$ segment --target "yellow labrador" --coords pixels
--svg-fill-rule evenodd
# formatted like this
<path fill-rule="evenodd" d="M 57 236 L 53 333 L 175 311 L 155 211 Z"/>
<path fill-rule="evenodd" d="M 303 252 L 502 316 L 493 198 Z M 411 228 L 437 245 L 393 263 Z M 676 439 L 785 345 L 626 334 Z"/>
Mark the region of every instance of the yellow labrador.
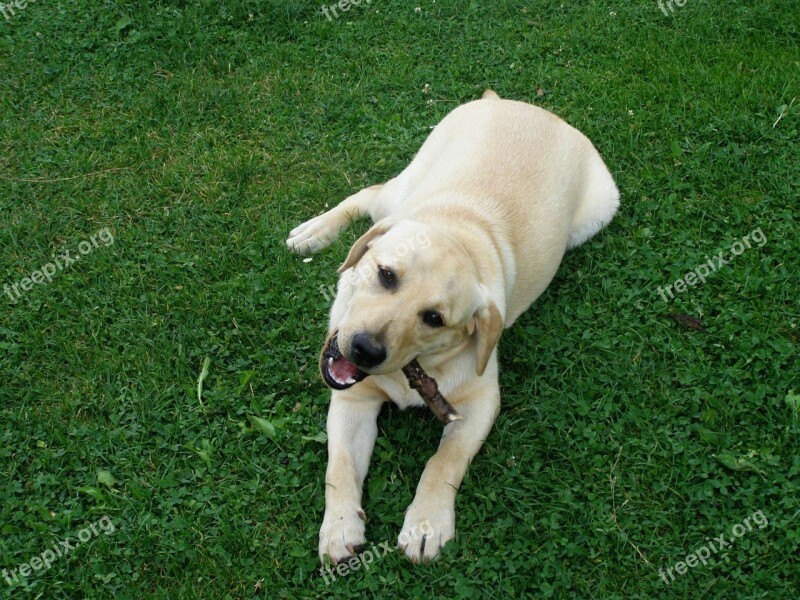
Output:
<path fill-rule="evenodd" d="M 322 378 L 333 391 L 327 422 L 329 463 L 326 474 L 326 508 L 319 538 L 319 554 L 339 563 L 359 552 L 365 542 L 365 514 L 361 506 L 362 490 L 377 432 L 376 418 L 383 403 L 390 399 L 401 407 L 424 405 L 421 397 L 409 387 L 401 369 L 415 358 L 438 383 L 441 392 L 464 418 L 445 426 L 439 448 L 427 463 L 411 505 L 407 509 L 398 544 L 413 562 L 430 561 L 455 534 L 454 499 L 467 467 L 487 437 L 500 406 L 496 347 L 504 327 L 509 327 L 549 285 L 566 250 L 583 243 L 611 221 L 619 205 L 619 192 L 599 153 L 584 135 L 548 111 L 525 103 L 501 99 L 489 89 L 482 98 L 454 109 L 431 133 L 410 165 L 396 178 L 353 194 L 334 208 L 294 229 L 286 243 L 291 250 L 302 254 L 325 248 L 353 220 L 368 215 L 375 225 L 354 244 L 343 266 L 330 318 L 329 333 L 320 358 Z"/>

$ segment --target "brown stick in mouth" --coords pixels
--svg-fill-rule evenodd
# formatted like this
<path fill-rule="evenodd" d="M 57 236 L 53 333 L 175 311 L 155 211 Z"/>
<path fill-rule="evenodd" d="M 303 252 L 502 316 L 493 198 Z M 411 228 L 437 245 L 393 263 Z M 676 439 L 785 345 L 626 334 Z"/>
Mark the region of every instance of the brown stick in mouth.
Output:
<path fill-rule="evenodd" d="M 463 418 L 442 395 L 438 389 L 438 385 L 434 378 L 427 375 L 416 359 L 401 369 L 406 377 L 411 388 L 418 392 L 427 405 L 440 422 L 447 424 Z"/>

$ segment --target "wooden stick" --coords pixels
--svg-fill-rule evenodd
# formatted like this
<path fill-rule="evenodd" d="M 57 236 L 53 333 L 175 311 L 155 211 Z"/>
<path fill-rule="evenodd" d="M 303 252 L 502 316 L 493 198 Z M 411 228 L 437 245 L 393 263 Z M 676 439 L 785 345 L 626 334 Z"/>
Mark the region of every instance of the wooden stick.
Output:
<path fill-rule="evenodd" d="M 463 418 L 442 395 L 439 391 L 437 382 L 425 372 L 416 359 L 402 369 L 408 381 L 411 388 L 418 392 L 438 420 L 446 424 L 463 419 Z"/>

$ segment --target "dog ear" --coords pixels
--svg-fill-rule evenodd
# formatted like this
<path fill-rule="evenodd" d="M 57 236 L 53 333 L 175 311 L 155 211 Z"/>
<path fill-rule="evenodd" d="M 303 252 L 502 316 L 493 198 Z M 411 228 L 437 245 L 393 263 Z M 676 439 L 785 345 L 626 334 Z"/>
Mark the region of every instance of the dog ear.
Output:
<path fill-rule="evenodd" d="M 382 220 L 371 228 L 354 243 L 343 265 L 338 270 L 339 275 L 358 263 L 368 250 L 370 242 L 386 233 L 391 228 L 391 224 Z"/>
<path fill-rule="evenodd" d="M 474 327 L 473 329 L 476 340 L 477 351 L 476 368 L 476 373 L 479 377 L 483 375 L 487 366 L 489 359 L 501 336 L 504 326 L 504 319 L 497 305 L 490 300 L 489 303 L 476 311 L 474 317 Z"/>

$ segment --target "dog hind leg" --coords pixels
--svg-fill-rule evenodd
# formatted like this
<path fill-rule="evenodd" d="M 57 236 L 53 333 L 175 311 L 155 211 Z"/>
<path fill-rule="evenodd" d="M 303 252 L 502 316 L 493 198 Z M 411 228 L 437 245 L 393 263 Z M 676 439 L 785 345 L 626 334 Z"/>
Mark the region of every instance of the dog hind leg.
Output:
<path fill-rule="evenodd" d="M 573 248 L 581 244 L 593 236 L 612 220 L 619 206 L 620 194 L 609 171 L 599 155 L 595 152 L 590 157 L 586 168 L 587 172 L 585 178 L 584 193 L 572 220 L 567 249 Z"/>

